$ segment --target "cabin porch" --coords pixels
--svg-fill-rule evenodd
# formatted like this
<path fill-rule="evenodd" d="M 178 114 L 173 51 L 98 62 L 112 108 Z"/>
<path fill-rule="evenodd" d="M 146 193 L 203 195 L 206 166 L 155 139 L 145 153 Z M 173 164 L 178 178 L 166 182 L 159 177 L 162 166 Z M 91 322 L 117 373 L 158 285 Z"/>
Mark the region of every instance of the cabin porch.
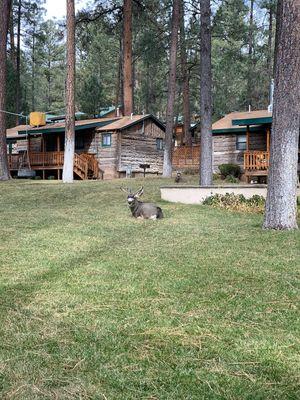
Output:
<path fill-rule="evenodd" d="M 43 152 L 29 153 L 28 156 L 24 153 L 16 154 L 8 154 L 8 160 L 9 168 L 12 174 L 17 176 L 17 172 L 24 166 L 34 171 L 38 171 L 42 174 L 40 175 L 44 180 L 49 174 L 54 176 L 58 179 L 61 179 L 64 160 L 64 151 L 56 151 L 52 152 Z M 82 180 L 91 179 L 98 179 L 102 177 L 94 154 L 83 153 L 79 154 L 75 153 L 74 160 L 74 171 L 75 177 Z"/>
<path fill-rule="evenodd" d="M 251 144 L 250 128 L 251 127 L 247 126 L 246 137 L 246 149 L 244 153 L 244 169 L 246 178 L 248 183 L 254 180 L 260 181 L 262 178 L 265 182 L 261 183 L 266 183 L 269 170 L 270 156 L 270 144 L 271 126 L 268 125 L 265 130 L 266 134 L 266 150 L 250 150 Z"/>
<path fill-rule="evenodd" d="M 56 134 L 29 135 L 25 140 L 18 140 L 17 154 L 8 154 L 8 163 L 11 174 L 17 176 L 20 169 L 27 169 L 35 171 L 43 180 L 50 176 L 61 180 L 64 161 L 64 134 L 58 133 Z M 81 180 L 92 179 L 99 179 L 103 177 L 95 154 L 88 151 L 87 140 L 90 140 L 89 136 L 85 135 L 84 141 L 82 136 L 77 134 L 75 142 L 74 169 L 74 177 Z"/>

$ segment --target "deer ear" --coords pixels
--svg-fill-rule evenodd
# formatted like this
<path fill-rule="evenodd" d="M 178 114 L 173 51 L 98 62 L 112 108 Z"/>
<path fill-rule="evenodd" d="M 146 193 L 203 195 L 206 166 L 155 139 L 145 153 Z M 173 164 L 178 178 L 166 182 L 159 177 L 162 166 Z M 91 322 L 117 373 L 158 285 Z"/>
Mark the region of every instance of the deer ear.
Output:
<path fill-rule="evenodd" d="M 129 192 L 128 188 L 126 188 L 120 187 L 120 190 L 128 194 Z"/>
<path fill-rule="evenodd" d="M 135 197 L 139 197 L 143 195 L 144 190 L 143 185 L 134 195 Z"/>

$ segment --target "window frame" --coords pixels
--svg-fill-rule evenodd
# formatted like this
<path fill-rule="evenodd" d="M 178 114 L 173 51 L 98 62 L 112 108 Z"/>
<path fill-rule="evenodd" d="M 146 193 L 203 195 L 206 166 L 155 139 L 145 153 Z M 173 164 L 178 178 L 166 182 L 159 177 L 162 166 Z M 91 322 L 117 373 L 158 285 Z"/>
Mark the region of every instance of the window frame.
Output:
<path fill-rule="evenodd" d="M 164 142 L 163 138 L 156 138 L 156 150 L 159 151 L 163 151 L 164 149 Z"/>
<path fill-rule="evenodd" d="M 101 141 L 102 147 L 111 147 L 112 145 L 112 133 L 102 133 L 102 136 Z M 109 144 L 105 143 L 105 138 L 109 138 Z"/>
<path fill-rule="evenodd" d="M 243 135 L 236 135 L 236 150 L 239 151 L 246 151 L 247 149 L 247 135 L 245 134 L 241 134 Z M 239 140 L 242 138 L 244 138 L 244 140 Z"/>

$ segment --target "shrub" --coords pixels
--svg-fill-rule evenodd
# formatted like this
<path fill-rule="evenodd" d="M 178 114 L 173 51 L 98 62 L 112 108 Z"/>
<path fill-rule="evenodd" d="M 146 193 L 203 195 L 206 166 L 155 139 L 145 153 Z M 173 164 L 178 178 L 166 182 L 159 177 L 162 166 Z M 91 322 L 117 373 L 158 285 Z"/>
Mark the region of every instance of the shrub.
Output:
<path fill-rule="evenodd" d="M 226 193 L 225 195 L 217 194 L 210 196 L 204 200 L 203 204 L 219 208 L 224 208 L 230 210 L 240 211 L 245 212 L 255 212 L 262 213 L 264 212 L 265 200 L 262 196 L 256 195 L 252 196 L 251 198 L 247 199 L 242 195 L 236 195 L 233 193 Z"/>
<path fill-rule="evenodd" d="M 222 164 L 218 167 L 220 171 L 223 178 L 225 178 L 228 176 L 232 176 L 236 178 L 239 178 L 241 175 L 241 169 L 239 165 L 235 164 Z"/>
<path fill-rule="evenodd" d="M 238 183 L 239 181 L 240 180 L 232 175 L 228 175 L 227 177 L 226 175 L 225 181 L 231 183 Z"/>

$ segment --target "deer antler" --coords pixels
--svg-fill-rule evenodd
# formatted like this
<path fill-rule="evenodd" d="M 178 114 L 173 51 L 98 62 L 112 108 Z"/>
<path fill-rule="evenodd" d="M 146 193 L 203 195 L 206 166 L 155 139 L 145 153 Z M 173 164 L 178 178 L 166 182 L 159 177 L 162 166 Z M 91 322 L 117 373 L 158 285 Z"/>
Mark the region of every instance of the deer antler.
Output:
<path fill-rule="evenodd" d="M 144 191 L 144 189 L 142 185 L 140 189 L 138 189 L 138 191 L 133 195 L 136 197 L 138 197 L 142 196 L 142 195 Z"/>
<path fill-rule="evenodd" d="M 131 189 L 126 188 L 122 187 L 120 187 L 120 191 L 121 190 L 126 193 L 128 194 L 131 193 Z"/>

